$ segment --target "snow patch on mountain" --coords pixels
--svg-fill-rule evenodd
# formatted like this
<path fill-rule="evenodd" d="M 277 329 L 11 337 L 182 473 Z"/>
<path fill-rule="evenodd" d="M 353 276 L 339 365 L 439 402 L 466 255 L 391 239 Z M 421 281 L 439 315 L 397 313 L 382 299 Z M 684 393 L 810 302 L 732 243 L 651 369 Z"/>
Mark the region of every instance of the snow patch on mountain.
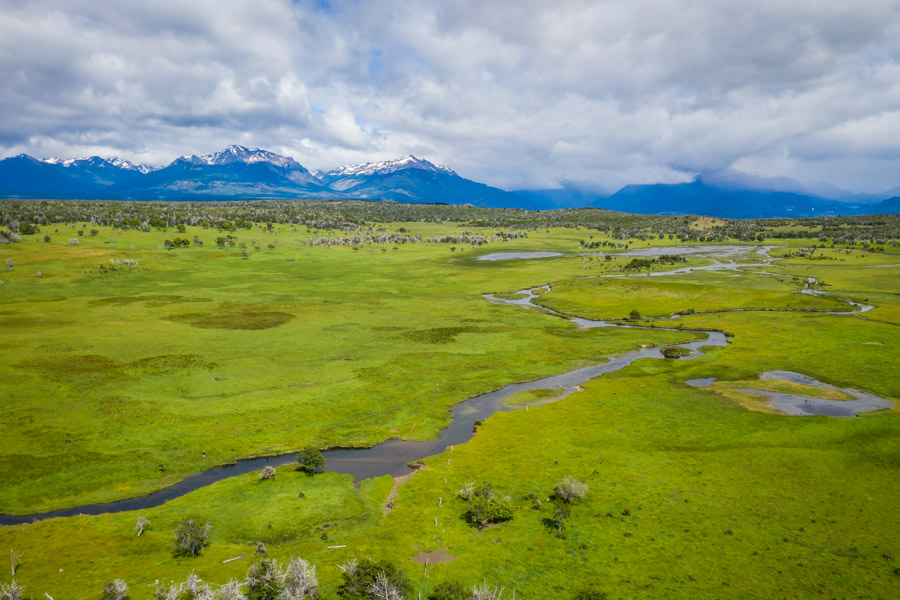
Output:
<path fill-rule="evenodd" d="M 191 162 L 209 165 L 225 165 L 237 162 L 250 164 L 254 163 L 265 162 L 281 167 L 295 169 L 303 169 L 303 167 L 292 158 L 276 154 L 269 151 L 256 148 L 249 148 L 238 145 L 231 145 L 221 151 L 200 157 L 193 156 L 186 156 L 182 158 Z"/>
<path fill-rule="evenodd" d="M 130 161 L 116 157 L 106 158 L 95 156 L 83 157 L 63 159 L 57 157 L 45 158 L 40 159 L 41 162 L 48 164 L 59 165 L 68 168 L 72 167 L 91 166 L 97 166 L 101 167 L 107 165 L 126 170 L 138 172 L 146 174 L 156 169 L 141 163 L 134 163 Z"/>
<path fill-rule="evenodd" d="M 417 169 L 441 173 L 455 174 L 449 167 L 436 165 L 424 159 L 420 159 L 410 155 L 394 159 L 378 162 L 371 162 L 353 165 L 346 165 L 326 172 L 322 175 L 331 177 L 364 176 L 379 174 L 379 175 L 388 174 L 407 169 Z"/>

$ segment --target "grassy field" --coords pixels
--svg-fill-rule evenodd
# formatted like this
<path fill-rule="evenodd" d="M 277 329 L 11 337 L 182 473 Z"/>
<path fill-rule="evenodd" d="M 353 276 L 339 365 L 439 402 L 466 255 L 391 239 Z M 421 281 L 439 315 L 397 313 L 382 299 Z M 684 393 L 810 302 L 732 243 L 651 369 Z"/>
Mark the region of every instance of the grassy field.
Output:
<path fill-rule="evenodd" d="M 425 467 L 397 488 L 393 511 L 382 508 L 394 483 L 389 476 L 358 482 L 336 473 L 309 476 L 285 466 L 268 482 L 252 474 L 228 479 L 148 511 L 57 519 L 0 529 L 0 546 L 24 554 L 16 579 L 35 597 L 96 598 L 107 580 L 126 578 L 136 600 L 151 598 L 155 580 L 183 579 L 191 571 L 214 583 L 245 575 L 257 541 L 279 560 L 297 554 L 317 564 L 324 597 L 335 597 L 340 563 L 352 557 L 388 558 L 426 592 L 443 579 L 497 584 L 518 598 L 568 597 L 590 585 L 614 598 L 699 598 L 894 597 L 900 588 L 900 520 L 896 515 L 900 445 L 896 409 L 854 419 L 802 418 L 748 411 L 722 391 L 772 368 L 798 371 L 830 383 L 900 399 L 894 366 L 900 357 L 898 255 L 830 251 L 834 260 L 788 256 L 813 241 L 793 240 L 773 267 L 646 278 L 595 278 L 618 271 L 628 260 L 577 256 L 582 230 L 554 227 L 475 248 L 444 243 L 319 247 L 309 241 L 342 234 L 280 226 L 237 231 L 234 248 L 216 248 L 216 230 L 125 232 L 102 227 L 70 244 L 78 227 L 60 224 L 48 243 L 29 239 L 0 248 L 0 259 L 13 265 L 0 275 L 0 403 L 0 512 L 19 514 L 140 495 L 197 471 L 241 457 L 280 453 L 306 446 L 368 445 L 393 437 L 429 440 L 449 421 L 448 408 L 473 394 L 591 364 L 632 349 L 698 339 L 695 333 L 637 329 L 585 329 L 538 311 L 488 303 L 481 295 L 554 283 L 539 303 L 571 315 L 621 320 L 637 309 L 644 325 L 719 329 L 734 335 L 729 346 L 686 361 L 642 360 L 556 403 L 492 416 L 469 443 L 425 460 Z M 467 525 L 456 491 L 470 481 L 488 481 L 513 503 L 514 519 L 480 531 Z M 547 527 L 552 486 L 567 475 L 588 483 L 588 495 L 574 505 L 562 539 Z M 172 558 L 172 531 L 184 516 L 212 523 L 210 547 L 198 558 Z M 495 262 L 474 260 L 479 254 L 514 250 L 554 250 L 573 254 L 558 258 Z M 388 231 L 434 236 L 458 234 L 457 225 L 409 222 L 386 225 Z M 836 298 L 866 299 L 877 308 L 857 316 L 824 314 L 848 307 Z M 423 569 L 412 556 L 444 548 L 457 559 Z M 203 246 L 165 250 L 164 241 L 175 236 L 202 239 Z M 555 393 L 537 391 L 509 399 L 521 407 L 543 402 Z M 800 294 L 807 276 L 826 282 L 826 297 Z M 683 382 L 695 377 L 719 377 L 718 387 L 694 389 Z M 133 527 L 139 514 L 152 522 L 139 538 Z M 631 239 L 631 248 L 673 242 Z M 652 321 L 691 308 L 695 314 Z"/>

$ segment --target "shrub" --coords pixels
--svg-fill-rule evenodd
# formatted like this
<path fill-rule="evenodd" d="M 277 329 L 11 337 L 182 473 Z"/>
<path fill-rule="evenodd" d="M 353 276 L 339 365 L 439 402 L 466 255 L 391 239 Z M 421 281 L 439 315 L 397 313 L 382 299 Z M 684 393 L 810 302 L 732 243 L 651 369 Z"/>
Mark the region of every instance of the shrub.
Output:
<path fill-rule="evenodd" d="M 126 582 L 120 579 L 117 579 L 106 584 L 101 595 L 101 600 L 129 600 L 128 589 Z"/>
<path fill-rule="evenodd" d="M 427 600 L 469 600 L 471 596 L 465 592 L 461 584 L 455 581 L 448 581 L 437 584 L 429 595 Z"/>
<path fill-rule="evenodd" d="M 667 359 L 675 359 L 692 354 L 690 350 L 683 348 L 675 346 L 666 347 L 661 350 L 662 355 Z"/>
<path fill-rule="evenodd" d="M 399 570 L 387 561 L 377 561 L 367 558 L 359 562 L 352 560 L 340 566 L 343 581 L 338 590 L 338 595 L 348 600 L 374 600 L 387 597 L 383 592 L 392 593 L 394 598 L 403 598 L 410 594 L 411 588 L 405 573 Z"/>
<path fill-rule="evenodd" d="M 491 523 L 496 523 L 512 519 L 513 515 L 512 509 L 507 499 L 497 497 L 492 486 L 487 482 L 480 485 L 474 486 L 467 500 L 468 505 L 464 517 L 469 524 L 476 527 L 482 528 Z"/>

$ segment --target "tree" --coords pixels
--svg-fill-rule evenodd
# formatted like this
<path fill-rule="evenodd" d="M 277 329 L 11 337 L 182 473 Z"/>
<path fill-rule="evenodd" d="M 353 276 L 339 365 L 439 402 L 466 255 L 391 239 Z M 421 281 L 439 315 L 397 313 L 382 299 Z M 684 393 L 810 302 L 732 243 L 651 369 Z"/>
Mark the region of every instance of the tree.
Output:
<path fill-rule="evenodd" d="M 338 590 L 338 595 L 342 598 L 349 600 L 371 600 L 404 599 L 410 592 L 410 585 L 405 574 L 386 561 L 377 561 L 367 558 L 362 561 L 351 560 L 338 567 L 342 570 L 343 581 Z"/>
<path fill-rule="evenodd" d="M 635 321 L 641 319 L 641 316 L 639 312 L 635 309 L 630 312 L 629 316 L 629 320 Z"/>
<path fill-rule="evenodd" d="M 173 554 L 176 556 L 188 556 L 193 557 L 197 556 L 204 547 L 208 546 L 209 542 L 208 538 L 211 525 L 208 523 L 201 525 L 192 519 L 184 519 L 177 526 L 174 537 L 174 545 Z"/>
<path fill-rule="evenodd" d="M 286 575 L 274 559 L 262 559 L 253 563 L 250 568 L 246 579 L 248 600 L 278 600 L 285 589 L 285 581 Z"/>
<path fill-rule="evenodd" d="M 405 596 L 401 590 L 392 582 L 384 572 L 381 572 L 376 575 L 376 580 L 369 586 L 369 596 L 374 600 L 405 600 Z"/>
<path fill-rule="evenodd" d="M 290 559 L 286 572 L 284 596 L 284 600 L 300 600 L 308 598 L 318 598 L 318 584 L 315 567 L 300 557 Z"/>
<path fill-rule="evenodd" d="M 145 529 L 150 526 L 150 522 L 145 516 L 139 516 L 136 522 L 135 529 L 137 532 L 137 536 L 141 536 Z"/>
<path fill-rule="evenodd" d="M 570 517 L 570 505 L 566 502 L 557 496 L 555 496 L 553 500 L 553 512 L 552 517 L 548 520 L 550 525 L 556 530 L 557 537 L 564 538 L 565 521 Z"/>
<path fill-rule="evenodd" d="M 24 588 L 20 586 L 14 580 L 7 584 L 0 584 L 0 600 L 28 600 L 24 595 Z"/>
<path fill-rule="evenodd" d="M 491 588 L 487 583 L 483 583 L 479 586 L 475 586 L 473 590 L 472 600 L 501 600 L 503 591 L 503 588 Z"/>
<path fill-rule="evenodd" d="M 113 581 L 106 583 L 101 596 L 101 600 L 129 600 L 128 587 L 125 581 L 121 579 L 117 579 Z"/>
<path fill-rule="evenodd" d="M 297 457 L 298 469 L 312 475 L 318 470 L 324 468 L 326 462 L 322 453 L 318 448 L 312 447 L 308 447 L 299 451 Z"/>
<path fill-rule="evenodd" d="M 215 592 L 214 597 L 215 600 L 246 600 L 246 597 L 241 589 L 242 583 L 236 580 L 232 580 L 222 586 Z"/>
<path fill-rule="evenodd" d="M 211 600 L 213 596 L 210 587 L 202 582 L 195 573 L 191 573 L 184 582 L 167 586 L 163 584 L 157 586 L 153 596 L 153 600 Z"/>
<path fill-rule="evenodd" d="M 262 480 L 267 480 L 271 479 L 275 476 L 276 472 L 275 468 L 271 466 L 267 465 L 260 471 L 259 476 Z"/>
<path fill-rule="evenodd" d="M 570 477 L 566 477 L 554 486 L 554 496 L 567 504 L 573 503 L 576 499 L 583 498 L 589 488 L 588 485 Z"/>

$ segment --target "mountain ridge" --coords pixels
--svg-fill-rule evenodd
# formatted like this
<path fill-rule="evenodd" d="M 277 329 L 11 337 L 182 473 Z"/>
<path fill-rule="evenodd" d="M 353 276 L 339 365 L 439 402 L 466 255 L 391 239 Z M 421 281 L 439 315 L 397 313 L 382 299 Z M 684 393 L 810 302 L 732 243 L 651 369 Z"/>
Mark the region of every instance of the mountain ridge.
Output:
<path fill-rule="evenodd" d="M 313 199 L 387 201 L 414 203 L 438 203 L 528 209 L 592 207 L 635 213 L 662 214 L 699 214 L 728 218 L 794 217 L 900 212 L 900 200 L 869 194 L 857 194 L 828 185 L 808 186 L 786 178 L 764 178 L 733 171 L 699 175 L 692 182 L 626 185 L 611 194 L 570 185 L 555 189 L 507 191 L 459 176 L 453 169 L 410 155 L 382 161 L 349 164 L 326 171 L 311 172 L 293 158 L 266 150 L 233 144 L 220 151 L 200 156 L 192 154 L 180 156 L 158 169 L 114 157 L 52 158 L 37 159 L 24 153 L 0 161 L 0 196 L 97 199 L 168 200 L 204 200 L 300 198 Z"/>

